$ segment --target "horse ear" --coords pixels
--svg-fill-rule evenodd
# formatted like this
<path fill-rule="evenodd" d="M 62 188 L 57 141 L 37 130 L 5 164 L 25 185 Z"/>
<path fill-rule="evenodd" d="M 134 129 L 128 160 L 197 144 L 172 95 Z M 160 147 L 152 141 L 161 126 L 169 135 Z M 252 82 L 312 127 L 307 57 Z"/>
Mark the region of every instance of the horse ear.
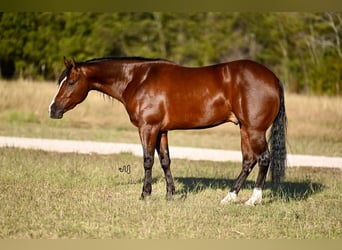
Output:
<path fill-rule="evenodd" d="M 64 57 L 64 66 L 65 64 L 66 68 L 69 68 L 71 65 L 69 61 L 67 60 L 65 56 Z"/>
<path fill-rule="evenodd" d="M 66 67 L 66 68 L 70 68 L 71 67 L 76 68 L 76 62 L 74 58 L 73 58 L 69 61 L 67 60 L 65 56 L 64 57 L 64 63 Z"/>
<path fill-rule="evenodd" d="M 71 65 L 74 67 L 72 68 L 76 68 L 76 63 L 74 58 L 71 59 Z"/>

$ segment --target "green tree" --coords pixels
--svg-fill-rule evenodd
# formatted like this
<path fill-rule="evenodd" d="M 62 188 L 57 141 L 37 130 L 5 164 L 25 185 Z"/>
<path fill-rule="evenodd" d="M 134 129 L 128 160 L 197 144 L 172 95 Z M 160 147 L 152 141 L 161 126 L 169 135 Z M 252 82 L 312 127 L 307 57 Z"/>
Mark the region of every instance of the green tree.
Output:
<path fill-rule="evenodd" d="M 342 37 L 342 13 L 231 13 L 209 12 L 181 13 L 155 12 L 77 13 L 73 12 L 55 13 L 9 13 L 0 13 L 0 59 L 3 76 L 10 77 L 14 71 L 16 77 L 39 79 L 56 79 L 63 68 L 63 56 L 72 57 L 79 61 L 96 57 L 111 56 L 136 56 L 164 58 L 189 66 L 198 66 L 245 58 L 255 60 L 268 66 L 278 75 L 291 91 L 309 93 L 341 94 L 342 50 L 341 43 Z"/>

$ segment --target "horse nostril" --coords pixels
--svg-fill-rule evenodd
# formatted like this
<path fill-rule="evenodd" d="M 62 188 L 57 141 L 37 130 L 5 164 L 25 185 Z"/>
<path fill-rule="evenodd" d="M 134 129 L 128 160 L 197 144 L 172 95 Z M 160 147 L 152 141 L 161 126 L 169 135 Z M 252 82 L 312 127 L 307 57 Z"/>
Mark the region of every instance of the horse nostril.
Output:
<path fill-rule="evenodd" d="M 49 110 L 50 118 L 55 119 L 61 119 L 63 116 L 63 109 L 56 107 L 58 106 L 54 103 L 53 102 L 50 106 Z"/>

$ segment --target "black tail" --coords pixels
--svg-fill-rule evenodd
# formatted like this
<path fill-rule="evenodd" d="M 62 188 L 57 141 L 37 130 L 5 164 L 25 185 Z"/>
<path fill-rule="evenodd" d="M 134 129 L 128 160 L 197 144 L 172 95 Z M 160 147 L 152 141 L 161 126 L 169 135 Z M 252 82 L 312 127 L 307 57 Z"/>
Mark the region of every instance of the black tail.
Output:
<path fill-rule="evenodd" d="M 271 176 L 271 180 L 273 184 L 277 185 L 281 182 L 285 175 L 286 161 L 286 140 L 287 120 L 285 108 L 284 91 L 283 86 L 281 82 L 279 82 L 280 86 L 281 86 L 280 91 L 280 107 L 277 116 L 274 121 L 272 126 L 269 140 L 270 142 L 270 148 L 271 160 L 270 164 Z"/>

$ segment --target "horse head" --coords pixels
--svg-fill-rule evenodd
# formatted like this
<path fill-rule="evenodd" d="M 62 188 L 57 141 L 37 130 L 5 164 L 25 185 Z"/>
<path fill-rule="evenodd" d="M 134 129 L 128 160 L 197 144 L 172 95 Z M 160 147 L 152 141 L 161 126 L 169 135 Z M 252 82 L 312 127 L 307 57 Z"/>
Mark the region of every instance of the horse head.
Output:
<path fill-rule="evenodd" d="M 59 86 L 58 90 L 50 105 L 49 109 L 50 117 L 56 119 L 61 119 L 64 113 L 74 108 L 78 104 L 82 102 L 87 96 L 89 90 L 88 86 L 88 82 L 86 77 L 81 67 L 76 63 L 74 59 L 68 60 L 64 57 L 64 64 L 66 68 L 62 73 L 60 77 L 58 82 Z"/>

